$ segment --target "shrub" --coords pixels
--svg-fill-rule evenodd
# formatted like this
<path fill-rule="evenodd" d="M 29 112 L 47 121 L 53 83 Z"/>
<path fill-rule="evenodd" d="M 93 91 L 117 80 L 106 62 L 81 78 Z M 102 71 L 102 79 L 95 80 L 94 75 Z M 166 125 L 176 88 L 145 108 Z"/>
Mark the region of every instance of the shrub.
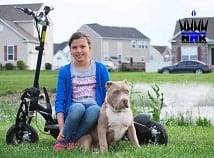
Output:
<path fill-rule="evenodd" d="M 15 68 L 15 66 L 11 63 L 6 63 L 5 65 L 5 69 L 8 70 L 14 70 Z"/>
<path fill-rule="evenodd" d="M 3 66 L 0 62 L 0 70 L 4 69 L 3 68 Z"/>
<path fill-rule="evenodd" d="M 47 70 L 51 70 L 52 68 L 52 64 L 50 63 L 45 63 L 45 69 Z"/>
<path fill-rule="evenodd" d="M 147 92 L 150 102 L 149 107 L 150 105 L 150 111 L 152 114 L 154 120 L 156 121 L 160 121 L 160 117 L 161 111 L 163 107 L 164 104 L 163 99 L 164 101 L 163 97 L 163 93 L 159 91 L 161 90 L 160 89 L 158 85 L 156 83 L 153 87 L 152 85 L 152 88 L 155 94 L 155 96 L 151 95 L 151 94 L 148 90 L 148 94 Z"/>
<path fill-rule="evenodd" d="M 194 120 L 193 119 L 192 112 L 191 111 L 187 111 L 186 114 L 180 113 L 178 114 L 177 121 L 177 125 L 180 126 L 189 126 L 194 125 Z"/>
<path fill-rule="evenodd" d="M 211 121 L 208 119 L 204 117 L 198 116 L 200 117 L 196 118 L 196 126 L 208 127 L 211 126 Z"/>
<path fill-rule="evenodd" d="M 142 113 L 151 113 L 153 120 L 158 121 L 160 121 L 160 117 L 161 111 L 164 105 L 164 101 L 163 94 L 160 90 L 159 86 L 156 83 L 153 87 L 152 85 L 153 92 L 154 90 L 154 95 L 152 95 L 148 90 L 146 95 L 141 92 L 134 92 L 133 89 L 133 82 L 131 85 L 131 95 L 130 102 L 131 100 L 131 105 L 135 105 L 131 107 L 134 114 Z"/>
<path fill-rule="evenodd" d="M 26 70 L 27 67 L 25 63 L 21 60 L 19 60 L 19 62 L 18 60 L 16 64 L 18 69 L 21 70 Z"/>

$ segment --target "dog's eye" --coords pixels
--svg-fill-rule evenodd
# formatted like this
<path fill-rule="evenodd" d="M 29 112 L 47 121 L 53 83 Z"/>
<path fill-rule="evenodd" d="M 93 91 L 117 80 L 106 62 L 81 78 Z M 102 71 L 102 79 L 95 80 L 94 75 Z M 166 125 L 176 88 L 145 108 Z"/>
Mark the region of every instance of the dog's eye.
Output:
<path fill-rule="evenodd" d="M 119 90 L 115 90 L 114 93 L 115 94 L 119 94 L 121 92 Z"/>
<path fill-rule="evenodd" d="M 124 90 L 124 91 L 127 95 L 129 92 L 129 90 Z"/>

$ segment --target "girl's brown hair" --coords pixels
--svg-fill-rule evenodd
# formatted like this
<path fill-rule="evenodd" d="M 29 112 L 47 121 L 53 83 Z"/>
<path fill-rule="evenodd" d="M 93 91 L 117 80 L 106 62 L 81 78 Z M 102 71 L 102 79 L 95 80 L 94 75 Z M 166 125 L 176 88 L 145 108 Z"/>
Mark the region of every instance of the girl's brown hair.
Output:
<path fill-rule="evenodd" d="M 74 40 L 76 40 L 82 38 L 86 38 L 88 44 L 90 47 L 91 43 L 89 38 L 90 37 L 85 34 L 85 33 L 79 32 L 75 32 L 77 33 L 73 33 L 68 42 L 70 48 L 73 41 Z"/>

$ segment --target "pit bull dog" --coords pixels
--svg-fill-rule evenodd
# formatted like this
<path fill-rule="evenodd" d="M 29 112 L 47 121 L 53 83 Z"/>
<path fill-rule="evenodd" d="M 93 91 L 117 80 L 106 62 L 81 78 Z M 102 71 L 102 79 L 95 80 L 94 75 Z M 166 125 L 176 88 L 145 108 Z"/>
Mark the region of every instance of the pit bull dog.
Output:
<path fill-rule="evenodd" d="M 107 92 L 105 100 L 101 108 L 97 126 L 95 129 L 93 129 L 91 133 L 84 136 L 80 138 L 79 142 L 77 144 L 85 148 L 86 149 L 92 149 L 97 148 L 102 152 L 107 152 L 110 145 L 114 145 L 118 142 L 126 135 L 129 141 L 134 145 L 138 147 L 139 147 L 139 143 L 137 137 L 135 127 L 134 128 L 133 115 L 130 106 L 129 100 L 130 96 L 129 86 L 127 81 L 126 80 L 122 81 L 118 81 L 114 82 L 109 80 L 106 84 Z"/>

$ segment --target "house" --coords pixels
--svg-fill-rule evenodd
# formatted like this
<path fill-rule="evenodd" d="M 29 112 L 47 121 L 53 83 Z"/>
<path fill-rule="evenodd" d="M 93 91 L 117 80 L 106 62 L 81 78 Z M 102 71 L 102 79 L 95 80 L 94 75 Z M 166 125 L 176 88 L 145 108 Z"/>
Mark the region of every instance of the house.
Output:
<path fill-rule="evenodd" d="M 69 49 L 68 42 L 61 42 L 63 43 L 55 44 L 54 45 L 54 53 L 53 62 L 52 67 L 53 65 L 52 69 L 58 69 L 62 66 L 69 63 L 71 61 L 71 57 Z"/>
<path fill-rule="evenodd" d="M 177 21 L 175 27 L 173 36 L 171 40 L 170 40 L 172 52 L 172 63 L 174 63 L 178 62 L 182 60 L 190 60 L 190 59 L 203 61 L 204 62 L 208 64 L 214 65 L 214 17 L 194 17 L 190 18 L 185 18 L 178 20 Z"/>
<path fill-rule="evenodd" d="M 32 70 L 36 68 L 38 52 L 34 47 L 39 46 L 38 34 L 34 25 L 35 25 L 33 17 L 26 14 L 20 10 L 13 8 L 16 7 L 25 8 L 29 8 L 34 11 L 38 11 L 44 7 L 44 3 L 35 3 L 33 4 L 26 4 L 0 5 L 0 58 L 0 62 L 3 66 L 7 63 L 12 63 L 15 67 L 17 61 L 21 60 L 27 65 L 28 69 Z M 45 69 L 45 63 L 52 63 L 53 57 L 53 35 L 52 22 L 49 17 L 50 26 L 48 26 L 46 36 L 44 48 L 43 58 L 42 60 L 41 69 Z"/>
<path fill-rule="evenodd" d="M 168 46 L 155 46 L 155 45 L 150 47 L 149 60 L 146 64 L 145 67 L 146 65 L 145 71 L 148 72 L 157 72 L 158 68 L 162 67 L 163 66 L 171 65 L 171 51 Z"/>
<path fill-rule="evenodd" d="M 162 57 L 160 57 L 162 62 L 170 62 L 171 51 L 168 46 L 154 46 L 156 45 L 152 46 L 156 51 L 158 51 L 161 56 Z M 152 56 L 154 55 L 150 53 L 150 61 L 157 61 L 160 59 L 154 56 L 156 55 Z"/>
<path fill-rule="evenodd" d="M 145 68 L 145 62 L 149 62 L 149 57 L 150 39 L 147 37 L 142 33 L 135 28 L 131 27 L 125 27 L 107 26 L 103 26 L 99 24 L 95 23 L 91 23 L 93 24 L 86 24 L 82 25 L 78 31 L 85 32 L 90 38 L 92 42 L 92 57 L 94 60 L 101 61 L 106 61 L 110 60 L 114 62 L 119 63 L 127 68 L 139 69 L 144 70 Z"/>

